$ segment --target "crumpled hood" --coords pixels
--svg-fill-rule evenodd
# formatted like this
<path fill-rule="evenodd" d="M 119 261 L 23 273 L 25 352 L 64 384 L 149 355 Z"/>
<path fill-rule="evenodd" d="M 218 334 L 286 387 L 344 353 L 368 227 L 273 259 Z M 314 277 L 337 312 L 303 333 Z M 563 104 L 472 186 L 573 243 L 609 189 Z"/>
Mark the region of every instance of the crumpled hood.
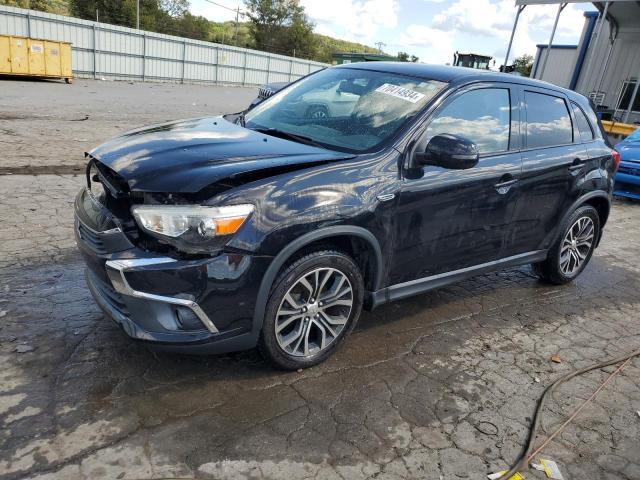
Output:
<path fill-rule="evenodd" d="M 346 154 L 273 137 L 232 124 L 221 117 L 207 117 L 160 124 L 131 131 L 114 138 L 89 152 L 89 156 L 101 162 L 122 177 L 133 191 L 195 193 L 220 180 L 251 172 L 268 170 L 299 166 L 303 168 L 319 162 L 333 161 L 353 157 Z"/>

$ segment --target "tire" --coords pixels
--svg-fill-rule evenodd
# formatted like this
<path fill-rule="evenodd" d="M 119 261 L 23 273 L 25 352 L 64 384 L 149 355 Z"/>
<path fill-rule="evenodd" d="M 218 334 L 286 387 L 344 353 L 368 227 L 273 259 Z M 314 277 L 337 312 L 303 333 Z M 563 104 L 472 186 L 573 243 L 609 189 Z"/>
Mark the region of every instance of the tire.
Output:
<path fill-rule="evenodd" d="M 329 116 L 328 108 L 322 105 L 314 105 L 309 107 L 306 114 L 307 118 L 325 118 Z"/>
<path fill-rule="evenodd" d="M 289 370 L 293 370 L 310 367 L 320 363 L 333 354 L 342 342 L 354 328 L 361 313 L 364 295 L 363 277 L 357 265 L 348 255 L 335 250 L 323 250 L 313 252 L 297 260 L 290 265 L 279 275 L 274 283 L 267 303 L 263 325 L 259 342 L 259 348 L 264 357 L 278 367 Z M 320 290 L 319 299 L 312 298 Z"/>
<path fill-rule="evenodd" d="M 585 205 L 576 209 L 562 226 L 561 233 L 550 249 L 546 260 L 532 265 L 533 272 L 543 280 L 553 284 L 561 285 L 572 281 L 579 276 L 590 260 L 600 233 L 600 227 L 599 216 L 595 208 L 589 205 Z M 587 239 L 590 243 L 586 245 Z"/>

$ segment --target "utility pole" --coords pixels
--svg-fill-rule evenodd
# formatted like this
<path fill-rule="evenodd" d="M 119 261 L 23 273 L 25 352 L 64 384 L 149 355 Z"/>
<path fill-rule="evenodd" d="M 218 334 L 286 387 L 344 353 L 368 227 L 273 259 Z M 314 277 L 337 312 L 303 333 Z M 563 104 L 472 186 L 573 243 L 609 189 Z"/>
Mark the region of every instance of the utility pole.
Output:
<path fill-rule="evenodd" d="M 387 46 L 387 44 L 382 42 L 378 42 L 374 44 L 378 46 L 379 53 L 381 54 L 382 52 L 382 48 L 383 46 Z"/>
<path fill-rule="evenodd" d="M 239 25 L 238 26 L 239 18 L 239 8 L 238 6 L 236 10 L 235 29 L 234 46 L 237 46 L 238 31 Z"/>
<path fill-rule="evenodd" d="M 136 29 L 139 29 L 140 27 L 140 0 L 137 0 L 136 5 Z"/>
<path fill-rule="evenodd" d="M 96 9 L 96 22 L 99 22 L 99 11 L 100 10 Z"/>

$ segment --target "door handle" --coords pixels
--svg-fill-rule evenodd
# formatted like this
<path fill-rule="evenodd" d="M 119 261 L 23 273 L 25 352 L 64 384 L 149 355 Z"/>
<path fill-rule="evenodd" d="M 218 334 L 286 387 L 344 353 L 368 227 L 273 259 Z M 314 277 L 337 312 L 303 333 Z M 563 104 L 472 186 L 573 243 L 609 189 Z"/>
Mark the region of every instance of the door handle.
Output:
<path fill-rule="evenodd" d="M 390 194 L 381 194 L 376 197 L 380 202 L 384 202 L 392 200 L 395 196 L 396 195 L 392 193 Z"/>
<path fill-rule="evenodd" d="M 503 195 L 507 193 L 513 185 L 517 183 L 519 179 L 515 179 L 511 178 L 511 179 L 503 181 L 500 182 L 494 185 L 494 186 L 499 194 Z"/>

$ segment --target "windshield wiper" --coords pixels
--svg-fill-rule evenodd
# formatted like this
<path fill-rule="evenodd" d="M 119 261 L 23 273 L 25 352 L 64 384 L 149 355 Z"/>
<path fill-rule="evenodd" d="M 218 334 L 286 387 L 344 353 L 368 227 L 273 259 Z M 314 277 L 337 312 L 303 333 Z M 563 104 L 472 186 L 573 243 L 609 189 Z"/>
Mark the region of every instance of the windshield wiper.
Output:
<path fill-rule="evenodd" d="M 252 128 L 252 130 L 269 135 L 285 139 L 296 141 L 296 142 L 310 145 L 325 148 L 327 148 L 323 145 L 309 137 L 304 136 L 292 133 L 274 128 L 259 127 L 255 128 Z"/>

